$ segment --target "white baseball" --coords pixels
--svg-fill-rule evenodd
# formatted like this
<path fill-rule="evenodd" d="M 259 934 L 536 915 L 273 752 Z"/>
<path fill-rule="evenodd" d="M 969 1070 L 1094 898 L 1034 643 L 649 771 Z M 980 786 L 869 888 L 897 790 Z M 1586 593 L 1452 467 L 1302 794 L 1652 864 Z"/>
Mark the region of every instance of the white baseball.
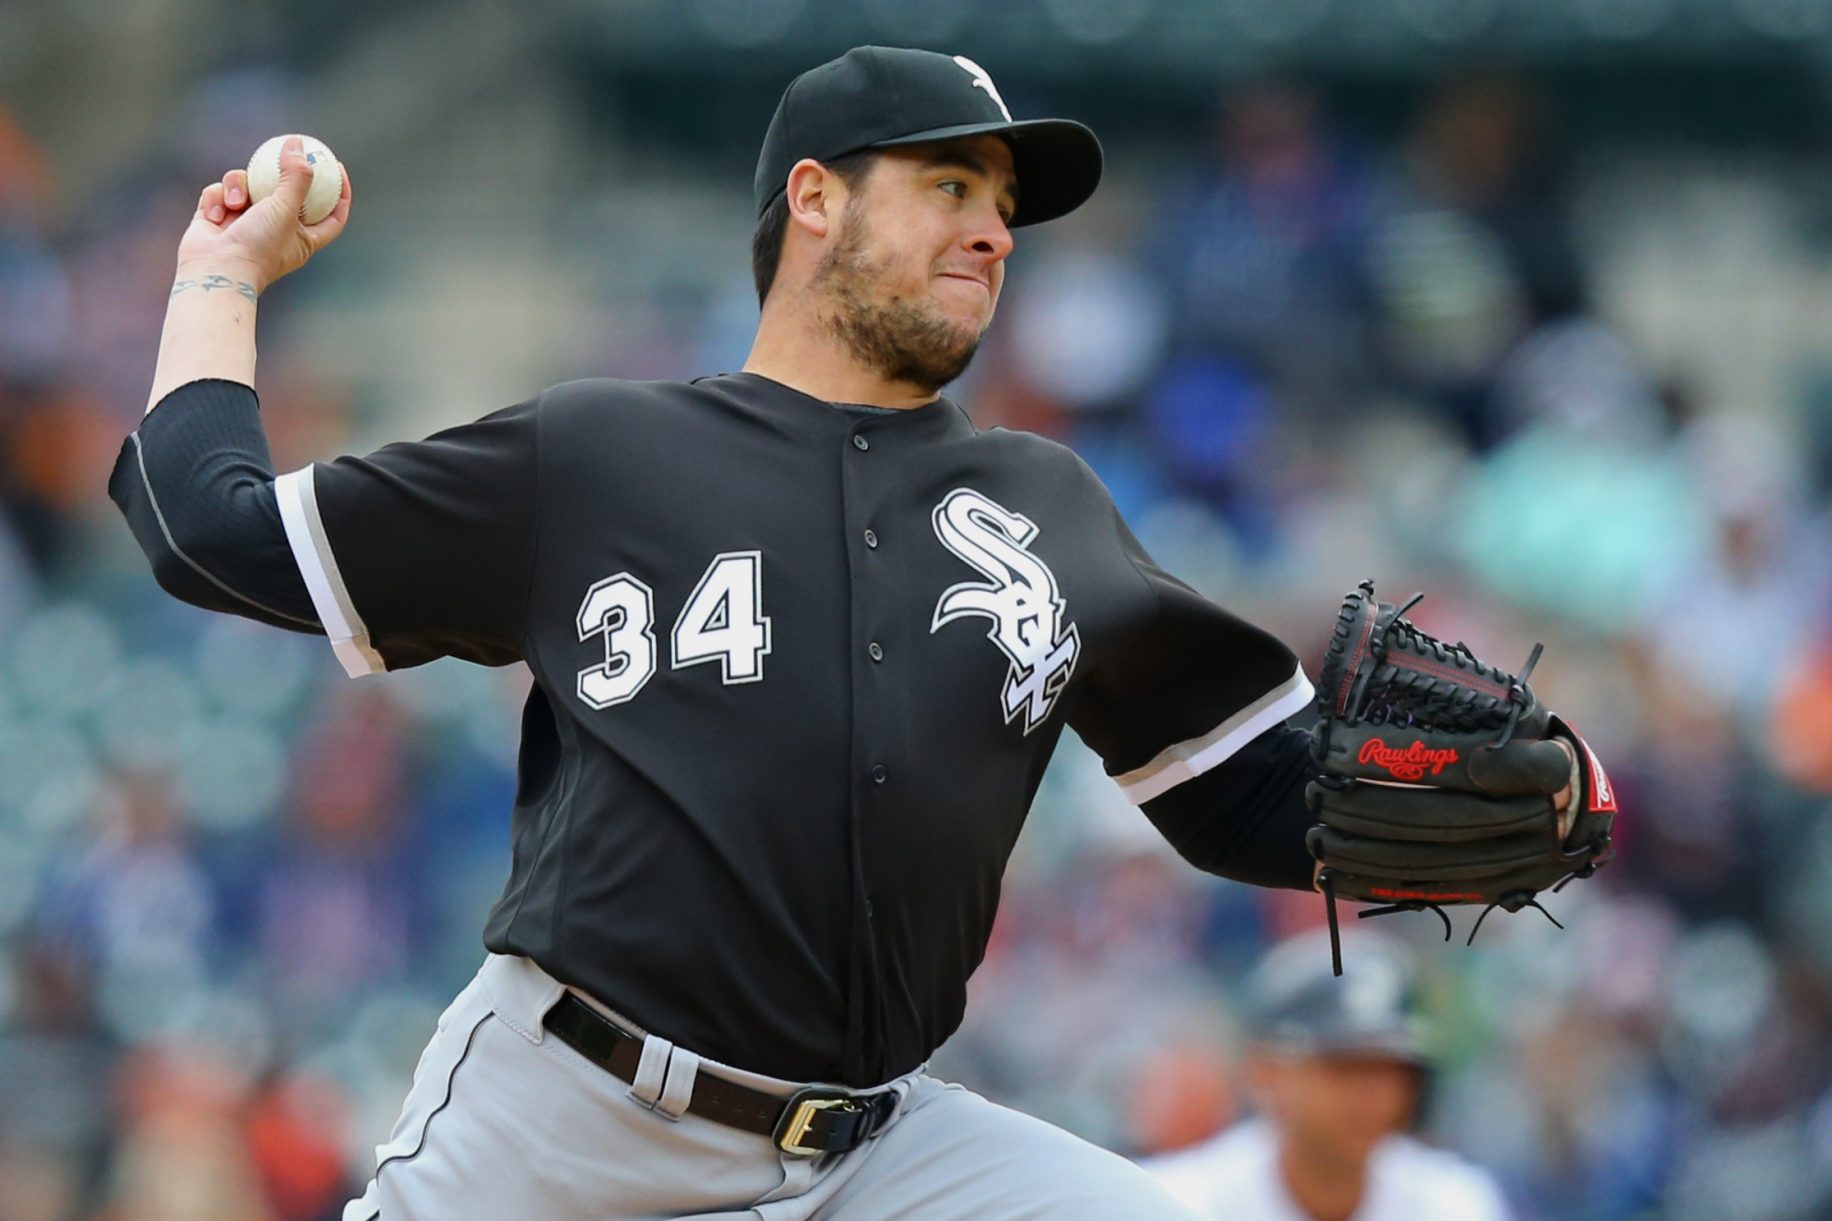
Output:
<path fill-rule="evenodd" d="M 302 135 L 303 153 L 312 170 L 312 178 L 299 216 L 305 224 L 314 224 L 328 216 L 334 209 L 340 197 L 343 177 L 342 166 L 328 146 L 313 137 Z M 275 191 L 279 181 L 281 146 L 288 136 L 275 136 L 262 144 L 251 158 L 247 168 L 250 203 L 259 201 Z"/>

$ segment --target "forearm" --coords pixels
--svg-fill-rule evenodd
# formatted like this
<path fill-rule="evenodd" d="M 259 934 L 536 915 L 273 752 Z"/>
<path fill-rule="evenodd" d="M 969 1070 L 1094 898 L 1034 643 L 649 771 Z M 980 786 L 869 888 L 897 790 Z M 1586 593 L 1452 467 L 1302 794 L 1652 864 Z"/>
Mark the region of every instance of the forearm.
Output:
<path fill-rule="evenodd" d="M 256 359 L 257 280 L 244 266 L 215 258 L 180 265 L 170 293 L 155 372 L 146 408 L 148 413 L 172 391 L 192 381 L 215 378 L 253 387 Z"/>
<path fill-rule="evenodd" d="M 306 226 L 300 213 L 313 176 L 299 136 L 290 136 L 281 144 L 279 185 L 258 203 L 251 203 L 246 172 L 237 168 L 205 187 L 178 249 L 176 278 L 170 295 L 154 378 L 147 404 L 148 413 L 173 390 L 198 379 L 219 379 L 254 386 L 256 306 L 262 290 L 300 267 L 341 233 L 350 213 L 351 185 L 348 172 L 340 172 L 340 197 L 330 216 Z"/>
<path fill-rule="evenodd" d="M 1268 730 L 1223 763 L 1144 804 L 1144 810 L 1165 837 L 1185 859 L 1206 871 L 1259 886 L 1310 890 L 1314 877 L 1314 864 L 1304 839 L 1314 820 L 1305 803 L 1304 788 L 1314 773 L 1307 733 L 1282 724 Z"/>
<path fill-rule="evenodd" d="M 279 509 L 273 471 L 254 391 L 257 301 L 264 288 L 299 267 L 340 234 L 349 214 L 350 180 L 343 174 L 339 201 L 330 216 L 308 226 L 299 217 L 313 172 L 297 135 L 282 143 L 280 182 L 268 197 L 251 204 L 245 171 L 233 170 L 204 188 L 180 246 L 143 424 L 125 442 L 110 477 L 109 490 L 147 556 L 159 585 L 183 601 L 301 631 L 322 632 Z"/>

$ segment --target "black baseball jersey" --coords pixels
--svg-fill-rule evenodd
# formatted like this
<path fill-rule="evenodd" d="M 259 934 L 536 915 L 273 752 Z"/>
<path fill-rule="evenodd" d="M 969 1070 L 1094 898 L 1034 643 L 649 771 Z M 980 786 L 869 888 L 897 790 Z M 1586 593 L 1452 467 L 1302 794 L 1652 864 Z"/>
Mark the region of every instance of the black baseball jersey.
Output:
<path fill-rule="evenodd" d="M 959 1024 L 967 979 L 985 952 L 1006 861 L 1060 732 L 1073 726 L 1135 801 L 1147 803 L 1220 763 L 1307 703 L 1311 690 L 1289 649 L 1157 569 L 1120 520 L 1098 478 L 1067 448 L 1026 433 L 978 429 L 948 397 L 906 412 L 836 407 L 759 376 L 739 373 L 686 383 L 571 382 L 469 425 L 279 477 L 278 512 L 321 623 L 351 674 L 410 666 L 449 654 L 490 665 L 525 660 L 535 680 L 523 717 L 511 876 L 484 932 L 492 951 L 524 955 L 660 1034 L 724 1062 L 790 1079 L 871 1085 L 919 1065 Z"/>

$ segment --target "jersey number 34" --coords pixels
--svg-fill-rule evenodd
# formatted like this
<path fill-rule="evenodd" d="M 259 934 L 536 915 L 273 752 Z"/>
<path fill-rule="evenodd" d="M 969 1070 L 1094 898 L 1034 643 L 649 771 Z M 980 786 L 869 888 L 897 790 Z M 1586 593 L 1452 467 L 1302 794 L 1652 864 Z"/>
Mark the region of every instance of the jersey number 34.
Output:
<path fill-rule="evenodd" d="M 771 650 L 770 619 L 762 614 L 760 551 L 722 552 L 713 559 L 675 621 L 671 634 L 672 668 L 717 661 L 724 684 L 759 682 L 763 676 L 763 659 Z M 593 583 L 580 604 L 577 620 L 580 643 L 601 636 L 604 648 L 604 663 L 578 671 L 577 693 L 581 701 L 597 710 L 632 700 L 656 672 L 658 647 L 654 631 L 654 601 L 652 588 L 626 571 Z"/>

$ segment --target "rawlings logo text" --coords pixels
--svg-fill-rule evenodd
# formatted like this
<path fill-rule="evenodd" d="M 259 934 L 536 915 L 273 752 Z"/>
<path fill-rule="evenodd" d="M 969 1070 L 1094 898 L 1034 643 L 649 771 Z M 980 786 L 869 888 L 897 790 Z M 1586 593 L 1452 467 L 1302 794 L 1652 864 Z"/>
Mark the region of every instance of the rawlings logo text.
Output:
<path fill-rule="evenodd" d="M 1415 781 L 1422 779 L 1428 767 L 1432 775 L 1440 775 L 1445 766 L 1459 762 L 1459 752 L 1453 748 L 1430 749 L 1423 746 L 1422 742 L 1414 741 L 1404 748 L 1389 747 L 1382 739 L 1372 738 L 1363 743 L 1357 761 L 1364 765 L 1371 764 L 1388 772 L 1398 780 Z"/>

